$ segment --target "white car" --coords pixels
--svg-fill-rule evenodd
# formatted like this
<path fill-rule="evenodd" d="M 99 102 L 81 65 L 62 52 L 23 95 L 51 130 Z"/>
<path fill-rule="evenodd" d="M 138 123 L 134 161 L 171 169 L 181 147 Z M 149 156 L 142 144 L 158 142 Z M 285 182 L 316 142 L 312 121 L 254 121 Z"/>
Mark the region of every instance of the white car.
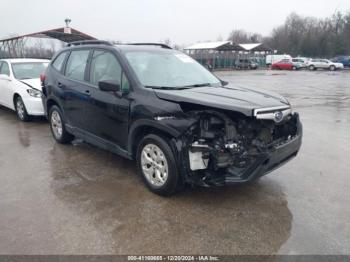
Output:
<path fill-rule="evenodd" d="M 298 65 L 300 69 L 301 68 L 305 68 L 307 67 L 307 63 L 309 60 L 308 58 L 300 57 L 296 57 L 291 59 L 292 63 Z"/>
<path fill-rule="evenodd" d="M 293 58 L 289 55 L 285 54 L 279 55 L 281 54 L 275 54 L 271 55 L 267 55 L 266 58 L 265 63 L 266 61 L 266 66 L 271 66 L 273 64 L 286 59 L 289 60 L 290 60 Z"/>
<path fill-rule="evenodd" d="M 327 69 L 333 71 L 339 69 L 343 69 L 344 67 L 345 66 L 341 63 L 336 63 L 326 59 L 310 59 L 312 60 L 308 61 L 308 68 L 311 70 L 323 69 Z"/>
<path fill-rule="evenodd" d="M 15 110 L 20 120 L 25 121 L 29 121 L 32 116 L 41 116 L 45 115 L 41 98 L 42 94 L 42 90 L 40 78 L 40 74 L 44 72 L 49 63 L 49 60 L 39 59 L 2 59 L 0 62 L 0 105 Z"/>

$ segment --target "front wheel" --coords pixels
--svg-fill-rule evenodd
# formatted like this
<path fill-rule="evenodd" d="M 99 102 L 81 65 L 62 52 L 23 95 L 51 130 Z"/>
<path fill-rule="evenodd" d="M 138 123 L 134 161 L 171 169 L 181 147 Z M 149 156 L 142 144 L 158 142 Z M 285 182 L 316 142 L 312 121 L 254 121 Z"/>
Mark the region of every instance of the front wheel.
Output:
<path fill-rule="evenodd" d="M 32 119 L 30 115 L 27 112 L 27 110 L 23 101 L 21 97 L 19 95 L 15 100 L 15 109 L 18 117 L 21 121 L 26 122 L 30 121 Z"/>
<path fill-rule="evenodd" d="M 137 164 L 138 172 L 142 177 L 147 186 L 153 193 L 164 196 L 170 195 L 176 192 L 180 187 L 182 183 L 177 164 L 172 148 L 166 140 L 157 135 L 152 134 L 146 136 L 141 142 L 138 147 L 136 161 L 137 159 Z"/>
<path fill-rule="evenodd" d="M 316 69 L 314 65 L 310 65 L 309 67 L 309 71 L 310 70 L 312 71 Z"/>
<path fill-rule="evenodd" d="M 50 128 L 53 135 L 53 136 L 57 142 L 64 144 L 71 142 L 74 138 L 74 136 L 67 132 L 65 127 L 64 118 L 63 118 L 61 110 L 56 106 L 52 106 L 51 110 L 50 108 L 49 114 Z"/>
<path fill-rule="evenodd" d="M 334 65 L 331 65 L 329 69 L 331 70 L 329 71 L 335 71 L 335 69 L 336 69 Z"/>
<path fill-rule="evenodd" d="M 294 66 L 293 65 L 292 70 L 296 71 L 294 70 L 297 70 L 297 68 L 298 67 Z"/>

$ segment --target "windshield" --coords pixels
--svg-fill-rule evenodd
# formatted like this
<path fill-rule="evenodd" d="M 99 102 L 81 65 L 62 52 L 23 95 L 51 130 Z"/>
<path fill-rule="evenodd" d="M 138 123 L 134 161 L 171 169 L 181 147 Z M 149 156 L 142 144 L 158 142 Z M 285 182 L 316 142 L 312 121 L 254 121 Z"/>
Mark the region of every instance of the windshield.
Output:
<path fill-rule="evenodd" d="M 170 52 L 148 51 L 129 51 L 125 53 L 127 60 L 135 72 L 139 80 L 144 86 L 149 87 L 178 88 L 192 86 L 216 86 L 220 85 L 220 80 L 217 78 L 201 65 L 189 56 L 179 52 Z"/>
<path fill-rule="evenodd" d="M 40 73 L 41 75 L 45 70 L 48 65 L 48 62 L 27 62 L 23 63 L 13 63 L 12 66 L 13 73 L 15 78 L 20 80 L 29 79 L 35 79 L 40 77 Z"/>

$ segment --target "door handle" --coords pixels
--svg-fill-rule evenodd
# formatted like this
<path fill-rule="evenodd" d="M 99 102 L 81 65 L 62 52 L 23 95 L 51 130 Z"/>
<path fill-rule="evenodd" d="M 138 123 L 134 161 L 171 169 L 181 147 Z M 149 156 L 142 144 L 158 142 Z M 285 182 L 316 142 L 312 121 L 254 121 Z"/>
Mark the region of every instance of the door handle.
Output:
<path fill-rule="evenodd" d="M 91 96 L 91 94 L 90 90 L 86 90 L 85 93 L 87 96 Z"/>
<path fill-rule="evenodd" d="M 58 82 L 58 86 L 59 88 L 63 88 L 65 86 L 60 82 Z"/>

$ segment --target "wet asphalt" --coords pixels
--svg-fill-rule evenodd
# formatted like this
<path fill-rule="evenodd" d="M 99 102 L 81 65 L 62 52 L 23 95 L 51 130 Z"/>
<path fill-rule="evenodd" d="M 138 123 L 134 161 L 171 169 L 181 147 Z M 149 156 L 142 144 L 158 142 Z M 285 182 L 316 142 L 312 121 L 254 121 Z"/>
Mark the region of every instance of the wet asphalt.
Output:
<path fill-rule="evenodd" d="M 135 172 L 135 163 L 78 141 L 66 146 L 55 143 L 45 120 L 39 118 L 30 123 L 20 123 L 13 112 L 0 107 L 0 254 L 202 254 L 350 254 L 350 72 L 322 72 L 244 71 L 216 73 L 223 79 L 238 85 L 276 91 L 287 97 L 294 106 L 294 110 L 299 112 L 304 126 L 304 137 L 302 149 L 297 157 L 286 165 L 255 182 L 247 185 L 221 188 L 202 188 L 188 189 L 170 198 L 162 198 L 149 192 Z"/>

